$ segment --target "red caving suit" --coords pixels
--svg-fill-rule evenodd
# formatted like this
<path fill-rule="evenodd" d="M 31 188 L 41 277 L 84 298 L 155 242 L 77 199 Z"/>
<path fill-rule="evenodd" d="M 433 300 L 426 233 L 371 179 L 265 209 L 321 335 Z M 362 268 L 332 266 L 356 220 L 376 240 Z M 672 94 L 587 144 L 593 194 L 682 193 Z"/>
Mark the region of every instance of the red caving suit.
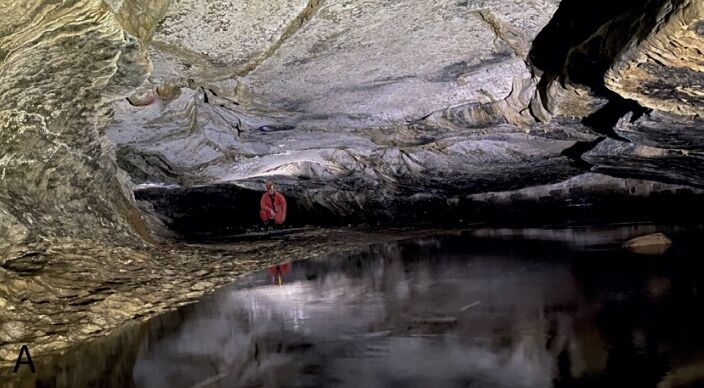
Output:
<path fill-rule="evenodd" d="M 275 192 L 273 196 L 274 197 L 273 202 L 270 193 L 265 192 L 262 197 L 260 203 L 261 210 L 260 211 L 260 217 L 263 222 L 273 219 L 277 225 L 282 225 L 286 218 L 287 207 L 285 197 L 278 192 Z M 276 215 L 272 217 L 270 212 L 272 209 Z"/>

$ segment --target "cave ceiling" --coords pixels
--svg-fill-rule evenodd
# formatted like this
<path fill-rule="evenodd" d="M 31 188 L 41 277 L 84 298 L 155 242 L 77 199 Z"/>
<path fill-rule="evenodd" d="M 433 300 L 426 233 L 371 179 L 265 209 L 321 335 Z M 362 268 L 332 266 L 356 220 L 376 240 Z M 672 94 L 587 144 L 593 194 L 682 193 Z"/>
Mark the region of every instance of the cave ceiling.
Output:
<path fill-rule="evenodd" d="M 149 49 L 154 68 L 148 82 L 130 99 L 115 103 L 115 120 L 106 133 L 119 147 L 122 165 L 142 183 L 202 184 L 276 175 L 339 182 L 341 188 L 390 186 L 405 180 L 410 184 L 426 178 L 431 187 L 438 173 L 472 175 L 480 182 L 494 174 L 480 171 L 485 164 L 508 165 L 524 160 L 516 171 L 549 164 L 547 174 L 554 180 L 574 173 L 560 151 L 592 135 L 583 132 L 556 138 L 531 135 L 529 126 L 515 126 L 536 120 L 525 109 L 536 94 L 534 77 L 526 59 L 533 39 L 553 16 L 560 2 L 540 0 L 525 2 L 485 1 L 280 1 L 268 2 L 218 1 L 205 3 L 174 1 L 156 29 Z M 450 114 L 468 122 L 454 123 Z M 495 131 L 481 130 L 495 125 Z"/>
<path fill-rule="evenodd" d="M 701 88 L 702 2 L 693 1 L 627 2 L 601 14 L 575 3 L 544 0 L 518 1 L 361 1 L 327 0 L 262 2 L 226 0 L 206 2 L 175 0 L 164 9 L 150 12 L 163 16 L 151 34 L 143 27 L 153 68 L 147 82 L 129 98 L 114 103 L 114 122 L 107 128 L 107 135 L 117 145 L 118 161 L 138 184 L 196 185 L 220 182 L 243 182 L 256 177 L 308 178 L 347 189 L 417 187 L 418 191 L 451 188 L 477 192 L 488 189 L 510 189 L 537 183 L 550 183 L 578 173 L 574 164 L 592 163 L 593 170 L 622 172 L 639 166 L 612 166 L 641 158 L 643 146 L 668 149 L 690 149 L 696 159 L 701 130 L 702 93 Z M 695 185 L 702 184 L 698 172 L 654 171 L 648 177 Z M 580 143 L 598 139 L 610 140 L 584 157 L 563 152 Z M 465 183 L 439 182 L 438 174 L 463 178 Z M 680 128 L 673 137 L 655 129 L 670 126 Z M 135 2 L 112 5 L 122 14 Z M 527 169 L 535 172 L 523 181 Z M 638 145 L 623 148 L 623 141 Z"/>

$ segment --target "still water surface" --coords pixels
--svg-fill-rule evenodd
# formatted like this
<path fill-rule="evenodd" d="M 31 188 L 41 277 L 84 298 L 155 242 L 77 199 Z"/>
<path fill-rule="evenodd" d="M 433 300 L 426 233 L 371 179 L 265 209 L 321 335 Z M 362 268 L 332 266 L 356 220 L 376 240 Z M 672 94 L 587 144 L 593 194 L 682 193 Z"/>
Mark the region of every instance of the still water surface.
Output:
<path fill-rule="evenodd" d="M 620 242 L 633 235 L 661 230 L 650 225 L 602 229 L 534 230 L 485 230 L 463 235 L 429 238 L 378 245 L 355 251 L 274 267 L 247 277 L 192 304 L 121 331 L 110 337 L 84 344 L 61 356 L 39 359 L 38 373 L 13 386 L 66 387 L 506 387 L 696 387 L 704 382 L 704 306 L 699 292 L 704 280 L 701 230 L 669 229 L 675 244 L 662 255 L 640 255 L 619 248 Z"/>

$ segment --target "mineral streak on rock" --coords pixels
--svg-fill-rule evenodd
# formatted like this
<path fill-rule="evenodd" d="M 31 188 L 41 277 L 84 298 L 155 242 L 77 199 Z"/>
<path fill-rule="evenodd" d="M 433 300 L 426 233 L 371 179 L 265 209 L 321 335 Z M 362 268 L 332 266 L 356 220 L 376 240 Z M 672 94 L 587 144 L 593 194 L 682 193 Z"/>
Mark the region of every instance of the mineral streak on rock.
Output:
<path fill-rule="evenodd" d="M 704 62 L 701 57 L 704 46 L 704 36 L 701 32 L 701 24 L 704 20 L 704 2 L 696 0 L 666 1 L 658 13 L 655 25 L 643 25 L 640 31 L 633 35 L 629 44 L 622 52 L 606 75 L 606 86 L 624 97 L 637 101 L 646 107 L 680 115 L 704 115 Z"/>
<path fill-rule="evenodd" d="M 196 0 L 175 0 L 156 30 L 152 51 L 154 58 L 158 58 L 152 78 L 156 83 L 193 78 L 202 82 L 231 78 L 237 75 L 245 75 L 274 53 L 282 43 L 307 21 L 315 11 L 318 1 L 294 0 L 255 1 L 249 0 L 218 0 L 205 2 Z"/>

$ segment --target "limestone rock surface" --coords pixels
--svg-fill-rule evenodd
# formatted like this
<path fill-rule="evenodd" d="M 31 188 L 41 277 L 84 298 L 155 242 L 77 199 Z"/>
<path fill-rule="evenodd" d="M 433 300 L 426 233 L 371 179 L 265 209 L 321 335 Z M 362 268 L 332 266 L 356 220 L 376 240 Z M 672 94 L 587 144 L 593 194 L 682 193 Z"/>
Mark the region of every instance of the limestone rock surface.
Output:
<path fill-rule="evenodd" d="M 680 115 L 699 116 L 704 115 L 704 62 L 702 62 L 702 50 L 704 50 L 704 3 L 695 0 L 667 1 L 657 12 L 655 28 L 647 23 L 631 39 L 627 48 L 622 51 L 606 75 L 606 86 L 623 96 L 637 101 L 646 107 Z"/>
<path fill-rule="evenodd" d="M 110 155 L 110 146 L 103 137 L 103 128 L 110 122 L 109 103 L 122 97 L 146 80 L 150 66 L 146 51 L 139 41 L 125 33 L 109 7 L 97 0 L 53 2 L 31 1 L 11 1 L 3 3 L 4 15 L 0 21 L 0 141 L 0 207 L 2 214 L 0 228 L 10 232 L 0 237 L 0 241 L 8 239 L 15 245 L 54 237 L 71 236 L 137 243 L 147 236 L 140 214 L 134 208 L 132 196 L 126 185 L 128 178 L 118 169 Z"/>
<path fill-rule="evenodd" d="M 608 138 L 601 142 L 593 149 L 583 155 L 583 159 L 594 165 L 592 171 L 603 172 L 623 176 L 630 176 L 644 178 L 654 177 L 662 181 L 685 184 L 696 187 L 701 187 L 704 182 L 704 176 L 701 167 L 704 160 L 704 154 L 697 151 L 690 151 L 683 149 L 660 148 Z"/>

